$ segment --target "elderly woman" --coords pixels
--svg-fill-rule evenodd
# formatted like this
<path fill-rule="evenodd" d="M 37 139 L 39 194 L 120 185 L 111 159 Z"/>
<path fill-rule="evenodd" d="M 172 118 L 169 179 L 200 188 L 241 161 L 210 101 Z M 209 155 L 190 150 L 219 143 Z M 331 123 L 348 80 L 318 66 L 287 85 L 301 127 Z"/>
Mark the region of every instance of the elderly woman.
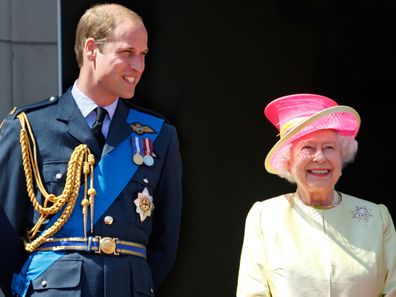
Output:
<path fill-rule="evenodd" d="M 260 202 L 256 202 L 248 213 L 240 262 L 237 292 L 238 297 L 264 296 L 281 297 L 363 297 L 396 296 L 396 232 L 389 212 L 386 206 L 374 203 L 337 191 L 335 187 L 345 164 L 352 161 L 357 151 L 357 143 L 355 139 L 360 125 L 360 117 L 353 108 L 339 105 L 330 98 L 313 94 L 295 94 L 272 101 L 265 109 L 265 114 L 268 119 L 280 132 L 280 139 L 267 155 L 265 162 L 266 170 L 296 184 L 296 191 Z"/>

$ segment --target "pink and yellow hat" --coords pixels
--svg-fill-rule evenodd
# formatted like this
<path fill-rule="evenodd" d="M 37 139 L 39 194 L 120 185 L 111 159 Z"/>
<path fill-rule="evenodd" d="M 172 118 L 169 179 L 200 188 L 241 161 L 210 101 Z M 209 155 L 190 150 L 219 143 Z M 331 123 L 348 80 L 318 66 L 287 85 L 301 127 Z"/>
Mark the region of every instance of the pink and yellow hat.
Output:
<path fill-rule="evenodd" d="M 327 97 L 314 94 L 293 94 L 276 99 L 269 103 L 264 109 L 264 113 L 268 120 L 278 129 L 280 138 L 267 155 L 265 161 L 265 167 L 267 171 L 274 174 L 278 174 L 278 169 L 280 165 L 279 158 L 279 153 L 285 144 L 290 143 L 303 136 L 318 130 L 327 129 L 333 129 L 344 135 L 356 137 L 360 126 L 360 117 L 356 110 L 348 106 L 339 105 L 333 100 Z"/>

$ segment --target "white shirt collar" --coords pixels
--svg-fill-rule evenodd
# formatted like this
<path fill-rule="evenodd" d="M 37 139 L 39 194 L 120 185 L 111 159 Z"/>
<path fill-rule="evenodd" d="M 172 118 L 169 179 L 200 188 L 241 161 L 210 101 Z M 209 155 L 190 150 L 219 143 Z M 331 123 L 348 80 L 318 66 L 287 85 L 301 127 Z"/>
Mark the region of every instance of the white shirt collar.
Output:
<path fill-rule="evenodd" d="M 98 105 L 92 100 L 92 99 L 88 97 L 78 88 L 77 84 L 77 80 L 76 79 L 73 86 L 71 91 L 72 95 L 74 98 L 77 105 L 81 111 L 85 119 Z M 114 102 L 107 106 L 103 106 L 107 111 L 110 118 L 111 120 L 113 117 L 118 101 L 118 97 Z"/>

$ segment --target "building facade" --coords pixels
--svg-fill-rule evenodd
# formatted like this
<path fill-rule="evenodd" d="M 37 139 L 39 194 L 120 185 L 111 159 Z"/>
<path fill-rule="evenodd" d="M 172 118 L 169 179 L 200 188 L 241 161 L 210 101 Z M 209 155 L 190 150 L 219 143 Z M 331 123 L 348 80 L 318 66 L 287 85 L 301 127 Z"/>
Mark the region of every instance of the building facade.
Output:
<path fill-rule="evenodd" d="M 0 0 L 0 116 L 1 120 L 14 106 L 19 106 L 45 98 L 53 95 L 57 95 L 58 89 L 58 81 L 59 75 L 57 38 L 58 40 L 58 25 L 57 21 L 58 9 L 58 0 L 37 0 L 33 1 L 25 0 Z"/>

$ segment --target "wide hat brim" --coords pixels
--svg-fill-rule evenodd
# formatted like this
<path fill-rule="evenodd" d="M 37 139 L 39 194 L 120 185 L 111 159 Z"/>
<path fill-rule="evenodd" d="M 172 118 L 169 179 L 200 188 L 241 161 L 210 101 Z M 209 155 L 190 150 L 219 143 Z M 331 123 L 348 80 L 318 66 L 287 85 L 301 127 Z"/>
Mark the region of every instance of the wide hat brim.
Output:
<path fill-rule="evenodd" d="M 264 162 L 265 167 L 268 172 L 274 174 L 278 174 L 278 171 L 276 167 L 278 154 L 284 145 L 294 141 L 306 135 L 319 130 L 330 129 L 338 131 L 342 134 L 349 135 L 355 137 L 359 129 L 361 120 L 357 111 L 349 106 L 337 105 L 320 111 L 305 119 L 296 125 L 285 134 L 280 139 L 272 148 L 267 155 Z M 341 114 L 345 116 L 333 119 L 326 124 L 326 122 L 321 124 L 320 127 L 314 125 L 317 123 L 336 114 Z"/>

